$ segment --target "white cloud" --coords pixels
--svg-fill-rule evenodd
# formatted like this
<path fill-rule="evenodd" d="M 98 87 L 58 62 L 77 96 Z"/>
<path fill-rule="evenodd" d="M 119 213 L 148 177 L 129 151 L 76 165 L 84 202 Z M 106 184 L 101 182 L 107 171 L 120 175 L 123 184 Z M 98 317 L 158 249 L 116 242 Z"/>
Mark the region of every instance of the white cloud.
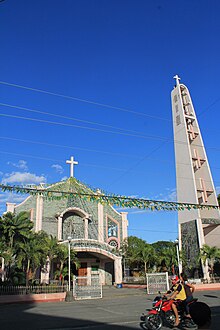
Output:
<path fill-rule="evenodd" d="M 12 203 L 20 204 L 28 195 L 22 194 L 22 195 L 10 192 L 0 192 L 0 215 L 4 213 L 6 210 L 6 204 L 7 202 Z"/>
<path fill-rule="evenodd" d="M 65 176 L 61 179 L 61 181 L 65 181 L 69 178 L 66 176 Z"/>
<path fill-rule="evenodd" d="M 177 201 L 177 195 L 176 188 L 172 189 L 171 188 L 170 194 L 168 196 L 168 201 L 175 201 L 173 202 Z"/>
<path fill-rule="evenodd" d="M 9 165 L 13 165 L 12 166 L 20 169 L 23 170 L 27 171 L 28 170 L 27 163 L 27 162 L 23 160 L 19 160 L 18 163 L 14 163 L 10 162 L 6 163 Z"/>
<path fill-rule="evenodd" d="M 38 184 L 42 182 L 46 182 L 46 178 L 42 175 L 40 176 L 36 176 L 38 175 L 27 172 L 22 173 L 20 172 L 14 172 L 10 173 L 9 175 L 9 173 L 4 176 L 2 180 L 2 184 L 18 183 L 21 184 Z"/>
<path fill-rule="evenodd" d="M 64 171 L 62 166 L 57 164 L 53 164 L 51 167 L 55 169 L 56 172 L 62 174 Z"/>

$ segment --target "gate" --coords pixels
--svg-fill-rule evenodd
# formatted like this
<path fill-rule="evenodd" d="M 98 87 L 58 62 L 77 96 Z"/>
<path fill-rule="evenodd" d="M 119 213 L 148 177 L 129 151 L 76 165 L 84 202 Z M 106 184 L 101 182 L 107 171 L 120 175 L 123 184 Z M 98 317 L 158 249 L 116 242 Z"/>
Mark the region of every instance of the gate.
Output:
<path fill-rule="evenodd" d="M 161 291 L 163 293 L 169 290 L 168 272 L 163 272 L 165 273 L 158 273 L 146 274 L 147 286 L 147 293 L 150 294 L 154 294 L 159 292 L 157 291 Z"/>
<path fill-rule="evenodd" d="M 91 276 L 74 276 L 73 281 L 73 295 L 74 299 L 78 300 L 83 299 L 93 299 L 102 298 L 102 284 L 101 286 L 99 275 L 95 275 Z"/>

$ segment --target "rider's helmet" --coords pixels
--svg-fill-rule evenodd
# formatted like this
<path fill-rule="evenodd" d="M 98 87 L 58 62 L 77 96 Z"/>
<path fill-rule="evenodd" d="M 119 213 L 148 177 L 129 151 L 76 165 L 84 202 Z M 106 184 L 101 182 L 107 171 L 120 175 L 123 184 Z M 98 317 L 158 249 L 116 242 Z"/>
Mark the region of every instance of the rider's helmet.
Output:
<path fill-rule="evenodd" d="M 173 275 L 171 278 L 172 284 L 174 285 L 178 283 L 179 281 L 179 277 L 177 275 Z"/>

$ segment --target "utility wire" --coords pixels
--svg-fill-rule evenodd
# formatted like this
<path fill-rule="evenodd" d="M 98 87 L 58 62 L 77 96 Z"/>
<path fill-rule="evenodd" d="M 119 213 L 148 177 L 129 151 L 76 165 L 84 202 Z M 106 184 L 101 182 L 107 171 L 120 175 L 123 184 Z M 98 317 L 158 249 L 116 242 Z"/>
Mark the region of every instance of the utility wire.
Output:
<path fill-rule="evenodd" d="M 182 141 L 174 140 L 175 139 L 159 136 L 154 136 L 148 135 L 148 136 L 140 134 L 138 131 L 124 129 L 124 128 L 117 127 L 90 121 L 82 120 L 76 118 L 64 116 L 46 112 L 36 110 L 27 108 L 19 107 L 19 106 L 2 103 L 0 103 L 0 105 L 27 111 L 32 112 L 48 115 L 77 121 L 91 124 L 96 125 L 112 128 L 120 131 L 103 130 L 101 129 L 84 126 L 77 125 L 64 123 L 60 122 L 55 122 L 47 120 L 33 118 L 22 116 L 18 116 L 1 113 L 0 112 L 0 116 L 12 118 L 14 118 L 26 120 L 44 122 L 42 123 L 47 123 L 55 125 L 67 126 L 90 130 L 99 131 L 107 133 L 116 134 L 135 137 L 165 141 L 171 141 L 180 144 L 187 145 L 187 143 Z M 185 128 L 185 127 L 182 123 L 183 127 L 182 126 L 181 130 Z M 122 132 L 132 133 L 131 134 L 127 134 Z M 193 144 L 195 145 L 193 146 L 201 146 L 199 145 Z"/>
<path fill-rule="evenodd" d="M 101 153 L 109 155 L 125 157 L 130 158 L 136 158 L 134 159 L 140 158 L 140 157 L 129 154 L 125 154 L 112 152 L 101 150 L 84 148 L 80 147 L 70 146 L 64 145 L 54 144 L 43 142 L 28 140 L 14 138 L 2 136 L 0 136 L 0 139 L 8 140 L 13 141 L 27 143 L 43 145 L 51 147 L 55 147 L 62 148 L 72 149 L 86 151 L 98 153 Z"/>
<path fill-rule="evenodd" d="M 139 134 L 139 132 L 137 131 L 124 129 L 124 128 L 117 127 L 105 124 L 99 123 L 97 122 L 84 120 L 72 117 L 65 116 L 52 113 L 48 112 L 41 111 L 33 109 L 22 107 L 16 105 L 12 105 L 7 103 L 0 103 L 0 106 L 8 107 L 17 109 L 29 112 L 41 114 L 55 117 L 76 121 L 89 124 L 96 125 L 104 127 L 111 128 L 118 130 L 121 130 L 127 132 Z"/>
<path fill-rule="evenodd" d="M 90 130 L 94 131 L 98 131 L 107 133 L 123 135 L 128 136 L 136 137 L 146 139 L 166 140 L 168 139 L 157 136 L 150 136 L 135 134 L 131 134 L 123 132 L 107 130 L 96 128 L 82 126 L 78 125 L 63 123 L 59 122 L 55 122 L 46 120 L 38 119 L 27 117 L 12 115 L 7 114 L 3 113 L 0 113 L 0 116 L 4 117 L 13 118 L 31 121 L 44 123 L 49 124 L 64 126 L 69 127 L 75 127 L 77 128 Z"/>
<path fill-rule="evenodd" d="M 73 100 L 76 101 L 83 102 L 89 104 L 96 105 L 98 106 L 121 111 L 134 114 L 136 115 L 143 116 L 159 120 L 167 121 L 171 121 L 170 120 L 165 118 L 149 115 L 142 112 L 139 112 L 132 110 L 120 107 L 116 107 L 111 105 L 106 104 L 92 101 L 80 98 L 78 98 L 62 94 L 48 91 L 41 89 L 34 88 L 16 84 L 11 83 L 3 81 L 0 81 L 0 84 L 14 87 L 32 91 L 60 97 Z"/>

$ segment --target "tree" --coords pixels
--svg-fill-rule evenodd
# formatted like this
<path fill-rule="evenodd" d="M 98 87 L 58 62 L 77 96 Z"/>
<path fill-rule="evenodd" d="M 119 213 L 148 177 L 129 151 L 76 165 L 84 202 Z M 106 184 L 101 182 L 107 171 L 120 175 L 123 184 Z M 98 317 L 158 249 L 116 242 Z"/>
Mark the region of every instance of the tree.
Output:
<path fill-rule="evenodd" d="M 153 266 L 156 260 L 156 256 L 154 247 L 151 245 L 146 243 L 143 249 L 141 250 L 140 255 L 141 260 L 144 264 L 144 273 L 146 274 L 149 267 Z"/>
<path fill-rule="evenodd" d="M 201 259 L 204 265 L 205 265 L 207 261 L 210 268 L 211 277 L 215 276 L 214 275 L 214 265 L 220 258 L 220 249 L 215 246 L 211 247 L 205 244 L 200 250 L 200 254 L 199 256 Z"/>
<path fill-rule="evenodd" d="M 0 236 L 1 256 L 5 258 L 5 267 L 7 271 L 7 277 L 10 278 L 10 273 L 11 265 L 17 261 L 15 259 L 16 255 L 16 243 L 24 241 L 30 236 L 33 225 L 29 218 L 29 212 L 22 212 L 17 215 L 10 212 L 6 212 L 0 219 Z"/>
<path fill-rule="evenodd" d="M 30 238 L 18 243 L 17 244 L 17 263 L 18 267 L 23 269 L 25 271 L 26 277 L 26 284 L 27 286 L 30 279 L 30 275 L 32 272 L 32 277 L 35 278 L 35 276 L 37 268 L 44 265 L 46 261 L 47 255 L 47 242 L 46 240 L 47 236 L 44 232 L 40 232 L 38 233 L 33 233 L 28 237 Z"/>
<path fill-rule="evenodd" d="M 169 241 L 159 241 L 157 242 L 152 244 L 155 249 L 156 253 L 158 256 L 158 267 L 160 271 L 168 271 L 172 272 L 175 271 L 174 268 L 174 266 L 178 264 L 176 247 L 174 242 Z"/>
<path fill-rule="evenodd" d="M 33 223 L 30 221 L 29 214 L 28 212 L 21 212 L 17 215 L 14 214 L 10 212 L 5 213 L 1 219 L 0 217 L 0 230 L 1 238 L 7 243 L 8 247 L 12 249 L 14 245 L 15 240 L 21 240 L 25 238 L 28 238 L 33 227 Z"/>
<path fill-rule="evenodd" d="M 144 248 L 146 244 L 146 241 L 143 240 L 134 236 L 130 236 L 124 240 L 122 248 L 122 253 L 123 255 L 130 267 L 135 268 L 135 267 L 139 267 L 142 262 L 141 259 L 141 253 Z"/>

